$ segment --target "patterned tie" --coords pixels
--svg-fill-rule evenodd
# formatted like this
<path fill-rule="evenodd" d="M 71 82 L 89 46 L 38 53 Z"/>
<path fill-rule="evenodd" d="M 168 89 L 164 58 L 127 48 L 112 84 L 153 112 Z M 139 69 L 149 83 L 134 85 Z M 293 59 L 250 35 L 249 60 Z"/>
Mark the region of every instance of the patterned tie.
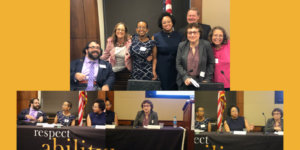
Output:
<path fill-rule="evenodd" d="M 86 90 L 86 91 L 90 91 L 94 90 L 94 66 L 96 62 L 95 61 L 91 61 L 89 62 L 90 64 L 90 69 L 88 83 Z"/>

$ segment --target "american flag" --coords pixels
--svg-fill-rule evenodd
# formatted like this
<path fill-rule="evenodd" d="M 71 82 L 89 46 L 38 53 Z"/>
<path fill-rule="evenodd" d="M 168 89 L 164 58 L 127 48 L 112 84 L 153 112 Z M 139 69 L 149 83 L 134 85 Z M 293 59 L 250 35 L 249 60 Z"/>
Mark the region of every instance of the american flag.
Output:
<path fill-rule="evenodd" d="M 222 126 L 223 114 L 226 107 L 226 102 L 225 91 L 219 91 L 218 94 L 218 101 L 217 116 L 217 131 L 222 131 Z"/>
<path fill-rule="evenodd" d="M 79 91 L 79 98 L 78 113 L 78 120 L 79 126 L 83 126 L 83 115 L 85 106 L 87 102 L 87 92 L 85 91 Z"/>
<path fill-rule="evenodd" d="M 163 2 L 164 6 L 163 9 L 164 11 L 169 13 L 172 14 L 172 0 L 164 0 Z"/>

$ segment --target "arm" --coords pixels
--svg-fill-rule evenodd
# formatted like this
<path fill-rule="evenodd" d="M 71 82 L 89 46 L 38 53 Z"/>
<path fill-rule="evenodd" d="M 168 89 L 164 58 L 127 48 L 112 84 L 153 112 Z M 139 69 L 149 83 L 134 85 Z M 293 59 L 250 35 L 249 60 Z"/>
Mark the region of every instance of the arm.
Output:
<path fill-rule="evenodd" d="M 138 126 L 138 121 L 140 116 L 140 112 L 138 112 L 134 121 L 133 126 L 134 127 Z"/>
<path fill-rule="evenodd" d="M 57 124 L 58 121 L 57 114 L 54 119 L 54 124 Z"/>
<path fill-rule="evenodd" d="M 114 121 L 116 126 L 118 126 L 118 118 L 116 112 L 115 115 Z"/>
<path fill-rule="evenodd" d="M 108 61 L 108 60 L 110 56 L 110 52 L 114 47 L 114 45 L 111 37 L 107 39 L 106 47 L 104 51 L 103 52 L 103 53 L 100 58 L 101 59 L 107 61 Z"/>
<path fill-rule="evenodd" d="M 184 69 L 182 63 L 183 65 L 183 60 L 181 59 L 183 48 L 183 43 L 180 43 L 178 47 L 176 59 L 176 68 L 178 72 L 178 74 L 183 78 L 181 79 L 185 82 L 188 78 L 190 78 L 188 75 L 187 71 Z"/>
<path fill-rule="evenodd" d="M 253 130 L 253 129 L 249 124 L 247 120 L 245 119 L 244 118 L 245 126 L 245 127 L 248 133 L 249 132 Z"/>
<path fill-rule="evenodd" d="M 212 123 L 208 122 L 208 132 L 211 132 L 211 124 Z"/>
<path fill-rule="evenodd" d="M 18 120 L 26 120 L 26 118 L 27 120 L 26 115 L 28 115 L 26 111 L 27 110 L 25 110 L 21 111 L 21 112 L 18 116 Z"/>
<path fill-rule="evenodd" d="M 226 132 L 230 132 L 230 127 L 228 126 L 227 121 L 224 121 L 224 128 Z"/>
<path fill-rule="evenodd" d="M 100 88 L 104 91 L 107 91 L 112 89 L 113 84 L 115 80 L 115 76 L 113 70 L 112 72 L 112 68 L 110 64 L 107 65 L 108 72 L 109 70 L 108 77 L 105 81 L 102 87 Z"/>
<path fill-rule="evenodd" d="M 159 124 L 158 121 L 158 115 L 155 111 L 154 115 L 154 119 L 153 117 L 154 123 L 154 125 L 158 125 Z"/>
<path fill-rule="evenodd" d="M 71 124 L 71 126 L 75 126 L 75 119 L 74 119 Z"/>
<path fill-rule="evenodd" d="M 87 120 L 87 126 L 92 126 L 91 120 L 89 115 L 88 113 Z"/>
<path fill-rule="evenodd" d="M 158 47 L 154 46 L 152 52 L 153 59 L 152 64 L 153 79 L 151 80 L 156 80 L 157 78 L 156 70 L 157 60 L 157 48 Z"/>
<path fill-rule="evenodd" d="M 215 64 L 215 60 L 213 51 L 209 43 L 207 42 L 206 46 L 207 56 L 208 58 L 207 59 L 206 74 L 207 74 L 204 79 L 205 82 L 210 82 L 212 80 L 214 71 Z"/>

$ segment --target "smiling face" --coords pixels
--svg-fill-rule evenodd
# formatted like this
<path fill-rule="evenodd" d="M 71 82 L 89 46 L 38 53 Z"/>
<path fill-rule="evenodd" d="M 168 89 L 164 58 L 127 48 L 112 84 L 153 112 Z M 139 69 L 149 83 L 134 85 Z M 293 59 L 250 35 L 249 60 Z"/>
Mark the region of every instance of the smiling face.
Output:
<path fill-rule="evenodd" d="M 187 21 L 189 24 L 194 23 L 198 23 L 199 17 L 197 13 L 197 11 L 193 10 L 189 10 L 187 14 Z"/>
<path fill-rule="evenodd" d="M 173 24 L 171 18 L 168 16 L 166 16 L 162 18 L 162 28 L 166 31 L 171 31 L 173 27 Z"/>
<path fill-rule="evenodd" d="M 88 49 L 86 49 L 86 54 L 88 57 L 89 58 L 93 60 L 95 60 L 99 58 L 100 56 L 100 46 L 99 44 L 95 42 L 91 42 L 89 45 Z"/>
<path fill-rule="evenodd" d="M 187 38 L 189 41 L 189 42 L 193 43 L 198 42 L 200 37 L 200 33 L 198 28 L 193 27 L 188 29 L 187 30 Z"/>
<path fill-rule="evenodd" d="M 218 29 L 215 29 L 213 32 L 212 38 L 212 42 L 217 46 L 221 46 L 223 41 L 224 35 L 222 34 L 224 34 L 222 30 Z"/>
<path fill-rule="evenodd" d="M 126 33 L 124 24 L 121 24 L 117 25 L 115 29 L 115 33 L 118 39 L 124 38 Z"/>
<path fill-rule="evenodd" d="M 149 113 L 151 110 L 151 105 L 148 103 L 144 103 L 143 106 L 143 108 L 142 108 L 145 113 Z"/>
<path fill-rule="evenodd" d="M 136 32 L 140 37 L 144 37 L 146 35 L 148 31 L 147 24 L 144 22 L 138 22 L 136 30 Z"/>

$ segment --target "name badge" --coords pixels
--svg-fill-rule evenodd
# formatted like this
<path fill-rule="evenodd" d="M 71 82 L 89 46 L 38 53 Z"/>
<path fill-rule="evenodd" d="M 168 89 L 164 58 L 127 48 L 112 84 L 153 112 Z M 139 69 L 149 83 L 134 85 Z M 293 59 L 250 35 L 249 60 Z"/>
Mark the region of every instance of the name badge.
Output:
<path fill-rule="evenodd" d="M 216 64 L 218 64 L 218 58 L 216 58 L 215 61 Z"/>
<path fill-rule="evenodd" d="M 68 123 L 69 121 L 69 119 L 65 119 L 64 122 Z"/>
<path fill-rule="evenodd" d="M 205 124 L 203 124 L 199 127 L 204 128 L 205 128 Z"/>
<path fill-rule="evenodd" d="M 201 71 L 200 73 L 200 77 L 205 77 L 205 72 Z"/>
<path fill-rule="evenodd" d="M 146 47 L 140 47 L 140 51 L 146 51 Z"/>
<path fill-rule="evenodd" d="M 99 67 L 102 68 L 106 68 L 106 65 L 100 64 L 99 63 Z"/>

